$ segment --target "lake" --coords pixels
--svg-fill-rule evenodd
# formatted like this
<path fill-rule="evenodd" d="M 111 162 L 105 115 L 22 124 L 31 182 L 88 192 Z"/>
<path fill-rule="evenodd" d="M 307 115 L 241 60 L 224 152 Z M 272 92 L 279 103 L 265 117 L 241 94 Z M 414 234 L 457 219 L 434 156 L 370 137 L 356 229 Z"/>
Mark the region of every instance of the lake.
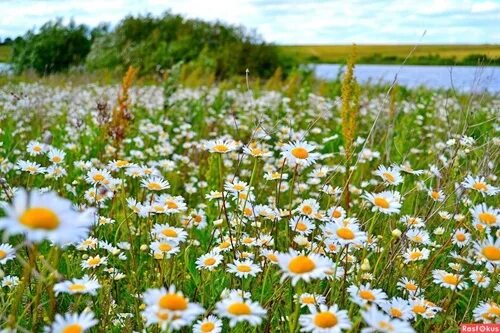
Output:
<path fill-rule="evenodd" d="M 448 89 L 454 87 L 457 91 L 466 92 L 476 92 L 487 91 L 491 93 L 500 93 L 500 67 L 458 66 L 419 66 L 407 65 L 403 66 L 399 65 L 360 65 L 356 65 L 355 72 L 358 81 L 362 83 L 392 83 L 396 75 L 398 84 L 412 88 L 420 86 L 425 86 L 431 88 L 441 88 Z M 315 74 L 318 78 L 329 80 L 336 78 L 341 67 L 339 64 L 319 64 L 314 66 Z"/>

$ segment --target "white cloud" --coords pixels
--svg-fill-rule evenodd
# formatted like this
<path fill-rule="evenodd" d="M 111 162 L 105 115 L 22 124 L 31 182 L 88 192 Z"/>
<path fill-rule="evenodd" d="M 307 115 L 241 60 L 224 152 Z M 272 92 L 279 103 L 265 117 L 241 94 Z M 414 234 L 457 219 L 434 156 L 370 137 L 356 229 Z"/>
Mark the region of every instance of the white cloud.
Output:
<path fill-rule="evenodd" d="M 240 24 L 252 29 L 256 29 L 267 41 L 289 44 L 340 43 L 417 43 L 425 30 L 427 34 L 421 42 L 426 43 L 500 43 L 499 34 L 495 28 L 500 20 L 500 1 L 466 0 L 462 1 L 442 0 L 403 0 L 395 1 L 373 0 L 225 0 L 85 0 L 69 0 L 65 1 L 51 0 L 2 0 L 0 4 L 0 37 L 19 35 L 34 27 L 39 27 L 48 20 L 63 16 L 68 21 L 71 17 L 78 23 L 84 23 L 94 26 L 101 22 L 108 22 L 115 24 L 126 15 L 151 13 L 158 15 L 167 10 L 192 18 L 200 18 L 211 21 L 218 20 L 232 24 Z"/>

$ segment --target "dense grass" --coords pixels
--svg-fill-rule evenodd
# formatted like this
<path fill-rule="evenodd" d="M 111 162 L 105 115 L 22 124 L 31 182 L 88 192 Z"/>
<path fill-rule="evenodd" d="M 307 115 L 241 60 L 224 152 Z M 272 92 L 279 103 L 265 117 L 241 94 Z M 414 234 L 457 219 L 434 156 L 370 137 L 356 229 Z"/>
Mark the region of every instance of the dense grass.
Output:
<path fill-rule="evenodd" d="M 89 235 L 102 242 L 97 247 L 78 250 L 74 245 L 62 249 L 44 241 L 33 247 L 22 235 L 8 237 L 1 229 L 2 242 L 15 246 L 17 257 L 0 266 L 4 275 L 20 277 L 19 287 L 2 287 L 0 294 L 0 328 L 15 324 L 27 331 L 38 331 L 53 322 L 55 314 L 91 310 L 99 321 L 92 332 L 120 332 L 143 331 L 147 322 L 140 316 L 146 305 L 142 294 L 150 289 L 173 285 L 206 310 L 197 319 L 213 314 L 226 289 L 243 289 L 267 311 L 256 328 L 244 321 L 232 329 L 225 318 L 223 332 L 299 332 L 301 322 L 316 306 L 301 307 L 294 297 L 308 292 L 325 298 L 324 303 L 345 309 L 354 333 L 370 325 L 361 315 L 367 308 L 356 304 L 347 288 L 368 283 L 387 294 L 388 298 L 402 297 L 414 319 L 407 321 L 418 332 L 459 332 L 459 323 L 485 320 L 472 312 L 483 302 L 498 302 L 498 262 L 486 261 L 474 245 L 490 238 L 498 239 L 498 216 L 487 228 L 470 210 L 483 203 L 496 208 L 498 197 L 462 187 L 466 175 L 485 175 L 484 186 L 498 185 L 498 100 L 490 96 L 469 96 L 437 91 L 397 89 L 387 95 L 387 87 L 361 87 L 360 108 L 354 130 L 354 155 L 346 161 L 342 132 L 339 82 L 315 85 L 296 76 L 283 84 L 267 82 L 274 92 L 251 85 L 252 93 L 239 87 L 220 85 L 189 89 L 173 84 L 166 94 L 160 85 L 140 85 L 127 90 L 130 76 L 120 94 L 118 85 L 66 85 L 64 81 L 47 84 L 7 84 L 0 88 L 0 200 L 10 205 L 18 187 L 32 190 L 44 188 L 70 200 L 79 210 L 94 206 L 99 223 L 91 228 Z M 291 249 L 321 255 L 328 263 L 329 273 L 308 282 L 301 280 L 295 285 L 282 273 L 291 266 L 276 264 L 263 250 L 285 253 Z M 159 193 L 182 197 L 187 209 L 167 214 L 137 214 L 125 200 L 134 199 L 148 207 L 155 202 Z M 155 256 L 149 245 L 162 235 L 151 234 L 153 224 L 173 225 L 186 233 L 186 239 L 170 243 L 178 253 Z M 101 284 L 95 295 L 53 294 L 54 283 L 81 277 L 87 273 Z M 319 154 L 309 167 L 299 167 L 282 158 L 286 143 L 308 141 Z M 49 173 L 31 175 L 15 166 L 21 160 L 31 160 L 47 168 L 53 164 L 46 151 L 61 148 L 66 154 L 58 165 L 68 173 L 57 178 Z M 386 191 L 401 193 L 400 210 L 392 215 L 372 211 L 372 205 L 362 194 Z M 364 236 L 358 245 L 341 244 L 338 232 L 328 237 L 322 227 L 356 224 Z M 227 271 L 236 258 L 247 258 L 262 271 L 252 277 L 240 278 Z M 393 164 L 423 171 L 419 174 L 392 169 L 404 179 L 393 185 L 373 173 L 382 165 L 389 167 Z M 196 260 L 204 254 L 223 248 L 221 264 L 212 271 L 197 268 Z M 455 291 L 436 282 L 432 274 L 442 269 L 468 285 Z M 170 182 L 170 188 L 156 192 L 143 186 L 140 181 L 149 179 L 145 169 Z M 91 167 L 110 170 L 109 184 L 92 184 L 86 179 Z M 210 151 L 208 141 L 222 139 L 237 144 L 224 154 Z M 430 257 L 408 262 L 403 258 L 410 248 L 429 249 Z M 117 159 L 143 166 L 137 177 L 127 172 L 132 169 L 110 167 Z M 85 270 L 80 264 L 98 254 L 108 259 L 108 263 Z M 491 282 L 481 288 L 469 277 L 472 269 L 483 273 Z M 309 220 L 310 234 L 289 225 L 291 217 Z M 260 158 L 243 153 L 242 145 L 261 148 L 270 155 Z M 329 210 L 342 207 L 350 219 L 331 220 Z M 404 277 L 415 281 L 418 288 L 414 293 L 397 285 Z M 460 228 L 470 239 L 462 248 L 452 241 Z M 42 155 L 26 148 L 32 140 L 46 145 Z M 121 139 L 116 137 L 115 117 L 121 117 Z M 405 216 L 421 218 L 422 222 L 417 229 Z M 190 333 L 194 318 L 188 318 L 182 331 Z M 96 203 L 89 194 L 95 189 L 103 196 Z M 304 210 L 308 199 L 315 201 L 319 206 Z M 498 304 L 489 319 L 498 320 Z M 233 186 L 235 179 L 244 182 L 243 189 Z M 156 325 L 150 325 L 146 332 L 160 332 Z M 148 316 L 162 315 L 157 306 Z M 211 195 L 212 191 L 223 191 L 224 196 Z M 185 316 L 181 306 L 176 316 Z M 416 229 L 425 237 L 415 236 Z M 273 180 L 264 176 L 273 173 Z"/>
<path fill-rule="evenodd" d="M 407 62 L 409 64 L 435 65 L 444 64 L 471 65 L 477 64 L 477 59 L 474 58 L 475 55 L 484 55 L 490 59 L 484 62 L 486 65 L 491 64 L 499 64 L 500 60 L 500 45 L 419 45 L 411 55 Z M 281 46 L 282 51 L 291 55 L 296 56 L 306 62 L 327 63 L 345 63 L 348 56 L 352 51 L 352 45 L 290 45 L 288 46 Z M 415 45 L 357 45 L 356 48 L 359 63 L 401 63 L 411 52 Z"/>

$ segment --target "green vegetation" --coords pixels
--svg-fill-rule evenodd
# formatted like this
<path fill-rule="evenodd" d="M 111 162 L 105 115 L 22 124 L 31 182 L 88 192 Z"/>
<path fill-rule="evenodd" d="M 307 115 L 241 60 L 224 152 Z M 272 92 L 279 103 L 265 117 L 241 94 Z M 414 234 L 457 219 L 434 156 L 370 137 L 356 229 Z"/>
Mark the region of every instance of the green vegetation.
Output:
<path fill-rule="evenodd" d="M 247 31 L 242 27 L 231 26 L 220 23 L 210 23 L 194 19 L 186 19 L 179 15 L 167 13 L 160 17 L 146 16 L 126 17 L 111 32 L 105 24 L 93 29 L 83 25 L 77 26 L 73 23 L 65 27 L 60 21 L 46 23 L 39 32 L 29 31 L 24 37 L 16 39 L 13 47 L 12 60 L 17 73 L 33 68 L 39 74 L 44 74 L 65 71 L 76 66 L 85 65 L 88 70 L 99 70 L 108 69 L 120 73 L 124 72 L 130 65 L 139 69 L 140 74 L 163 74 L 165 70 L 180 62 L 186 63 L 190 71 L 198 71 L 202 75 L 214 74 L 217 79 L 244 74 L 247 67 L 255 75 L 262 77 L 270 77 L 280 66 L 286 74 L 295 64 L 291 58 L 281 56 L 277 47 L 264 42 L 256 33 Z M 8 48 L 4 48 L 4 58 L 7 59 Z"/>
<path fill-rule="evenodd" d="M 479 63 L 486 65 L 500 65 L 500 45 L 420 45 L 412 52 L 414 45 L 357 45 L 358 63 L 371 64 L 401 64 L 407 56 L 406 64 L 435 65 L 476 65 Z M 327 63 L 345 63 L 352 49 L 352 45 L 292 45 L 279 47 L 287 55 L 298 58 L 302 62 Z"/>
<path fill-rule="evenodd" d="M 8 45 L 0 45 L 0 62 L 9 62 L 11 59 L 11 52 L 12 48 Z"/>

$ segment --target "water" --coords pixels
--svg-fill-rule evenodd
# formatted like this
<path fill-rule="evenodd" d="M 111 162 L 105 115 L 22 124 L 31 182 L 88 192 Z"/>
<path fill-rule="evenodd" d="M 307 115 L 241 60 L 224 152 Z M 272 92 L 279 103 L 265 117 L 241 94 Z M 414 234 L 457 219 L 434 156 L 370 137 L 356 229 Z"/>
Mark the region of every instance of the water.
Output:
<path fill-rule="evenodd" d="M 362 83 L 392 83 L 396 75 L 398 84 L 413 88 L 421 86 L 425 86 L 431 88 L 455 89 L 462 92 L 478 92 L 487 91 L 495 94 L 500 92 L 500 67 L 454 66 L 422 66 L 378 65 L 356 65 L 355 72 L 358 81 Z M 319 64 L 314 66 L 315 73 L 318 78 L 329 80 L 336 78 L 341 66 L 337 64 Z"/>
<path fill-rule="evenodd" d="M 13 72 L 12 71 L 12 68 L 10 64 L 6 63 L 4 63 L 0 62 L 0 74 L 9 73 Z"/>

